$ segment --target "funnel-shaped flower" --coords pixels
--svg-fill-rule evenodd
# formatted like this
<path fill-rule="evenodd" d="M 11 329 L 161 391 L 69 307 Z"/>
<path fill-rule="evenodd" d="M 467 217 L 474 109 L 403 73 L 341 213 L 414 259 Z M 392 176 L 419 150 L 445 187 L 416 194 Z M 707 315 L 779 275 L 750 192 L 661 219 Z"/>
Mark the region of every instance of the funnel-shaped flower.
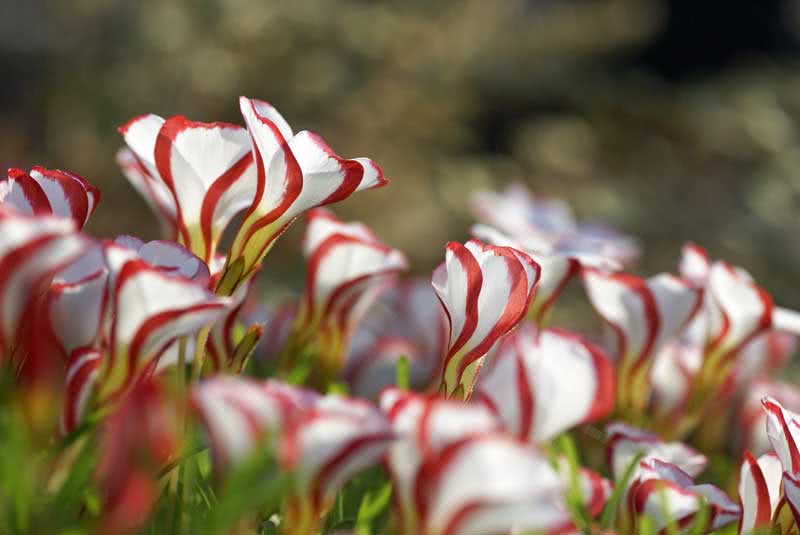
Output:
<path fill-rule="evenodd" d="M 299 411 L 311 408 L 320 397 L 313 392 L 270 380 L 262 382 L 244 378 L 225 376 L 217 376 L 193 387 L 191 394 L 192 407 L 202 422 L 211 448 L 215 472 L 222 474 L 243 460 L 257 453 L 258 447 L 267 439 L 277 440 L 280 432 Z"/>
<path fill-rule="evenodd" d="M 295 483 L 294 489 L 295 495 L 286 506 L 284 521 L 289 528 L 289 532 L 301 535 L 316 533 L 320 519 L 331 505 L 339 489 L 357 473 L 380 462 L 396 436 L 388 421 L 377 408 L 365 401 L 332 395 L 320 397 L 311 408 L 298 414 L 284 430 L 280 452 L 281 465 L 286 469 L 292 470 Z"/>
<path fill-rule="evenodd" d="M 486 535 L 512 532 L 519 533 L 547 531 L 564 525 L 566 517 L 561 480 L 546 458 L 533 448 L 505 434 L 491 433 L 471 436 L 448 444 L 437 453 L 427 457 L 421 466 L 414 500 L 420 517 L 420 529 L 416 533 L 423 535 Z"/>
<path fill-rule="evenodd" d="M 345 376 L 353 394 L 370 399 L 377 399 L 379 393 L 385 388 L 395 384 L 397 363 L 401 357 L 406 357 L 409 364 L 409 387 L 415 390 L 425 390 L 438 380 L 447 339 L 447 329 L 446 318 L 428 281 L 422 280 L 402 281 L 389 290 L 367 311 L 357 329 L 349 348 Z"/>
<path fill-rule="evenodd" d="M 478 219 L 491 225 L 521 244 L 530 244 L 538 254 L 574 258 L 583 265 L 607 269 L 618 270 L 631 263 L 639 256 L 639 250 L 634 240 L 609 227 L 594 223 L 578 223 L 569 206 L 561 200 L 534 198 L 521 183 L 513 183 L 501 193 L 482 191 L 473 196 L 473 209 Z"/>
<path fill-rule="evenodd" d="M 513 248 L 486 245 L 476 240 L 470 240 L 464 245 L 454 242 L 448 243 L 445 262 L 434 271 L 432 283 L 449 320 L 449 340 L 442 380 L 442 387 L 447 396 L 459 395 L 465 398 L 469 397 L 484 357 L 495 342 L 511 330 L 523 319 L 533 297 L 540 272 L 539 266 L 527 255 Z"/>
<path fill-rule="evenodd" d="M 595 269 L 586 269 L 583 273 L 584 284 L 590 301 L 594 308 L 613 330 L 618 379 L 618 405 L 620 410 L 641 414 L 650 398 L 650 373 L 656 355 L 666 342 L 674 338 L 696 313 L 702 301 L 702 292 L 676 277 L 668 274 L 661 274 L 645 280 L 628 274 L 603 272 Z"/>
<path fill-rule="evenodd" d="M 234 215 L 250 206 L 256 190 L 256 175 L 248 132 L 243 128 L 232 124 L 195 122 L 179 116 L 166 119 L 151 114 L 135 117 L 119 129 L 127 145 L 141 165 L 137 172 L 146 172 L 148 177 L 168 188 L 174 200 L 178 234 L 181 243 L 206 262 L 210 262 L 216 251 L 217 244 L 224 230 Z M 147 189 L 149 201 L 169 214 L 168 202 L 164 199 L 160 185 Z"/>
<path fill-rule="evenodd" d="M 503 425 L 490 410 L 479 404 L 467 404 L 438 397 L 418 394 L 389 387 L 381 394 L 380 402 L 399 438 L 392 446 L 387 457 L 387 464 L 393 480 L 402 532 L 409 535 L 419 532 L 419 518 L 415 495 L 421 491 L 418 480 L 422 464 L 427 456 L 438 454 L 448 444 L 478 433 L 500 431 Z"/>
<path fill-rule="evenodd" d="M 11 356 L 22 340 L 26 319 L 26 312 L 40 292 L 45 290 L 53 274 L 77 257 L 88 247 L 89 241 L 76 231 L 74 223 L 69 219 L 44 215 L 28 216 L 0 204 L 0 361 Z"/>
<path fill-rule="evenodd" d="M 294 134 L 291 128 L 275 108 L 263 101 L 240 97 L 240 108 L 250 135 L 257 172 L 257 186 L 254 200 L 239 230 L 229 258 L 228 269 L 235 269 L 243 280 L 249 275 L 272 246 L 275 240 L 292 221 L 305 210 L 343 200 L 356 191 L 382 186 L 387 182 L 377 164 L 366 158 L 342 159 L 315 133 L 304 131 Z"/>
<path fill-rule="evenodd" d="M 72 219 L 78 228 L 82 228 L 95 210 L 100 199 L 100 191 L 80 176 L 66 171 L 45 169 L 41 167 L 35 167 L 28 172 L 15 168 L 9 169 L 7 179 L 0 182 L 0 204 L 12 207 L 24 214 L 33 215 L 51 214 L 60 217 Z"/>
<path fill-rule="evenodd" d="M 656 459 L 647 459 L 640 462 L 628 491 L 624 506 L 630 507 L 627 517 L 629 532 L 634 533 L 642 515 L 652 518 L 656 532 L 660 533 L 671 524 L 682 533 L 688 532 L 696 518 L 702 508 L 708 507 L 708 518 L 700 533 L 709 533 L 738 520 L 741 513 L 739 506 L 728 498 L 722 490 L 709 484 L 696 484 L 690 476 L 676 465 Z"/>
<path fill-rule="evenodd" d="M 614 406 L 615 378 L 613 365 L 599 350 L 576 335 L 560 330 L 548 330 L 537 333 L 533 324 L 525 324 L 500 341 L 487 356 L 489 363 L 482 372 L 477 384 L 474 395 L 492 409 L 504 423 L 506 428 L 521 439 L 536 443 L 543 443 L 574 426 L 603 418 L 611 412 Z"/>
<path fill-rule="evenodd" d="M 110 335 L 110 350 L 101 374 L 101 399 L 115 394 L 134 380 L 137 373 L 151 362 L 171 342 L 179 337 L 191 334 L 217 320 L 226 311 L 230 304 L 229 299 L 216 297 L 208 291 L 204 285 L 181 276 L 167 273 L 139 258 L 127 259 L 119 263 L 119 257 L 127 254 L 118 247 L 111 247 L 105 250 L 109 266 L 120 265 L 112 282 L 112 313 L 114 318 Z"/>
<path fill-rule="evenodd" d="M 326 210 L 318 209 L 308 213 L 308 224 L 303 245 L 307 263 L 305 290 L 294 324 L 290 344 L 295 344 L 295 348 L 314 344 L 320 359 L 320 376 L 335 377 L 345 363 L 345 352 L 351 335 L 359 319 L 393 276 L 407 268 L 406 258 L 401 252 L 384 245 L 365 225 L 358 223 L 342 223 Z"/>
<path fill-rule="evenodd" d="M 169 396 L 166 390 L 152 378 L 146 378 L 138 382 L 122 397 L 101 425 L 99 446 L 100 456 L 95 476 L 103 501 L 99 532 L 110 534 L 135 532 L 145 523 L 159 495 L 158 474 L 168 462 L 174 460 L 181 448 L 179 404 Z"/>

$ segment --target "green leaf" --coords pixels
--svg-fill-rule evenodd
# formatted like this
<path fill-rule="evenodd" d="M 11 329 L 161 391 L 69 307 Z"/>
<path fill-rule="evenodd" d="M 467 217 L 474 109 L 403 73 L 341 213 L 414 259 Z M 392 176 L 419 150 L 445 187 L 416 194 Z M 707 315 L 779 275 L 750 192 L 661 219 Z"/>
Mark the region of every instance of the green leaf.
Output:
<path fill-rule="evenodd" d="M 587 530 L 591 522 L 589 513 L 585 506 L 580 486 L 579 473 L 580 465 L 576 446 L 571 437 L 566 433 L 559 436 L 556 442 L 558 449 L 567 461 L 569 469 L 569 487 L 567 493 L 567 504 L 572 514 L 573 519 L 578 529 L 583 531 Z"/>
<path fill-rule="evenodd" d="M 618 481 L 606 505 L 601 518 L 601 524 L 603 528 L 609 529 L 613 528 L 616 521 L 616 515 L 620 500 L 625 490 L 628 486 L 635 470 L 636 466 L 638 465 L 644 454 L 639 452 L 626 468 L 622 478 Z"/>
<path fill-rule="evenodd" d="M 399 358 L 396 364 L 396 386 L 401 389 L 406 390 L 410 389 L 410 370 L 408 357 L 404 355 Z"/>

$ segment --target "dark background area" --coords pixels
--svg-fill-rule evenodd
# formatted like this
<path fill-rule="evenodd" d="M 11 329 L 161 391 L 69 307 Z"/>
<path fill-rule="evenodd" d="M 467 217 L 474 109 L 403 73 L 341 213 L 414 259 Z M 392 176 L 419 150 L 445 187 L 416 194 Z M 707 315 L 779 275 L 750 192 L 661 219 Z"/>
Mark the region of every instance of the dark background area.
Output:
<path fill-rule="evenodd" d="M 673 270 L 681 242 L 690 239 L 707 246 L 713 255 L 746 265 L 781 304 L 800 308 L 798 222 L 800 202 L 800 70 L 797 56 L 800 31 L 800 7 L 796 0 L 592 0 L 424 1 L 386 2 L 315 0 L 291 2 L 118 0 L 32 1 L 0 0 L 0 164 L 8 167 L 40 164 L 74 170 L 102 188 L 104 197 L 89 230 L 100 237 L 128 233 L 156 238 L 158 225 L 115 167 L 114 154 L 122 142 L 115 128 L 137 113 L 182 114 L 194 119 L 240 121 L 236 97 L 241 94 L 272 101 L 296 129 L 318 130 L 343 156 L 372 156 L 393 182 L 385 189 L 357 195 L 335 209 L 344 217 L 364 220 L 389 243 L 409 252 L 415 271 L 425 274 L 441 259 L 445 241 L 467 237 L 469 194 L 477 188 L 501 187 L 511 180 L 525 181 L 536 194 L 567 198 L 581 216 L 608 221 L 639 237 L 645 247 L 641 271 Z M 299 224 L 270 255 L 267 272 L 273 281 L 297 284 Z"/>

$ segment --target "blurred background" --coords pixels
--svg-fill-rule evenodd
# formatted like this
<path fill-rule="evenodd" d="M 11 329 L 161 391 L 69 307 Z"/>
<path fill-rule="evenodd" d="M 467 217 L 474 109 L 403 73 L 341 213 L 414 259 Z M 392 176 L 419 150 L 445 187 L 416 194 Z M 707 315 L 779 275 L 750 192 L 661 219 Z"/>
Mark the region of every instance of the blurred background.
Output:
<path fill-rule="evenodd" d="M 103 200 L 89 227 L 99 237 L 131 232 L 146 238 L 158 237 L 156 221 L 116 168 L 113 156 L 122 142 L 115 129 L 130 117 L 145 112 L 239 123 L 237 96 L 244 95 L 270 100 L 296 129 L 316 129 L 342 156 L 372 156 L 392 181 L 389 187 L 357 195 L 334 209 L 342 216 L 364 220 L 387 242 L 408 252 L 416 272 L 426 274 L 441 260 L 446 240 L 466 238 L 469 223 L 468 196 L 478 188 L 501 188 L 514 179 L 526 182 L 535 194 L 566 198 L 581 217 L 608 221 L 640 239 L 645 248 L 641 271 L 674 270 L 680 244 L 689 238 L 708 247 L 712 255 L 745 265 L 784 306 L 800 307 L 800 222 L 797 217 L 800 206 L 800 3 L 796 0 L 406 0 L 400 3 L 347 0 L 137 0 L 0 0 L 0 162 L 4 167 L 42 165 L 75 171 L 103 189 Z M 269 277 L 293 285 L 299 280 L 299 224 L 267 259 Z"/>

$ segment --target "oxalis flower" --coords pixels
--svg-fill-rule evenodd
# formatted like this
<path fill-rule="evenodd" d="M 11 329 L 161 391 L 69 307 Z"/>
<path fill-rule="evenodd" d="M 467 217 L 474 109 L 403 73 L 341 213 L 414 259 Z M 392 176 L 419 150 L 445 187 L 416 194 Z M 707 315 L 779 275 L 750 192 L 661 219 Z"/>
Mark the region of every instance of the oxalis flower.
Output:
<path fill-rule="evenodd" d="M 745 534 L 766 530 L 781 535 L 790 535 L 798 532 L 800 525 L 800 456 L 798 448 L 800 441 L 800 415 L 786 409 L 774 398 L 766 397 L 761 401 L 766 415 L 766 431 L 773 451 L 764 454 L 756 459 L 749 451 L 745 452 L 740 474 L 739 495 L 743 514 L 738 533 Z"/>
<path fill-rule="evenodd" d="M 659 361 L 651 377 L 655 390 L 654 409 L 658 418 L 682 435 L 696 426 L 704 414 L 719 422 L 730 415 L 731 399 L 757 379 L 762 380 L 783 363 L 793 349 L 798 326 L 796 313 L 774 306 L 770 295 L 755 283 L 745 270 L 720 261 L 711 262 L 705 250 L 694 244 L 686 244 L 683 248 L 680 263 L 681 278 L 703 292 L 703 305 L 692 320 L 658 356 Z"/>
<path fill-rule="evenodd" d="M 145 378 L 136 383 L 119 401 L 99 429 L 99 460 L 94 476 L 103 504 L 103 512 L 99 519 L 98 532 L 105 534 L 131 533 L 137 531 L 144 524 L 156 505 L 160 493 L 159 474 L 167 463 L 175 459 L 182 447 L 180 404 L 172 398 L 164 387 L 152 378 Z"/>
<path fill-rule="evenodd" d="M 563 500 L 564 485 L 561 478 L 541 453 L 504 433 L 502 423 L 491 410 L 478 403 L 467 403 L 390 388 L 382 392 L 380 403 L 398 435 L 387 456 L 387 463 L 395 488 L 395 506 L 400 532 L 404 534 L 457 534 L 464 533 L 485 534 L 509 532 L 513 530 L 550 531 L 570 524 Z M 511 475 L 516 462 L 519 473 Z"/>
<path fill-rule="evenodd" d="M 303 250 L 307 260 L 307 268 L 305 288 L 284 353 L 281 367 L 285 370 L 294 366 L 303 351 L 311 351 L 318 366 L 315 372 L 316 380 L 323 382 L 337 376 L 345 363 L 347 346 L 354 329 L 362 315 L 396 274 L 407 269 L 407 260 L 402 253 L 383 244 L 367 227 L 360 223 L 342 223 L 325 209 L 309 211 L 307 228 L 303 243 Z"/>
<path fill-rule="evenodd" d="M 502 432 L 470 436 L 447 445 L 438 454 L 427 457 L 420 470 L 416 503 L 420 518 L 420 534 L 429 535 L 491 534 L 509 531 L 521 533 L 559 528 L 564 520 L 562 497 L 562 482 L 547 460 L 531 447 Z"/>
<path fill-rule="evenodd" d="M 112 323 L 110 333 L 107 357 L 98 380 L 100 384 L 99 393 L 102 400 L 117 394 L 134 380 L 137 374 L 150 364 L 176 339 L 194 333 L 203 327 L 211 325 L 222 316 L 231 305 L 230 299 L 215 296 L 202 284 L 185 277 L 167 272 L 146 262 L 124 247 L 110 245 L 105 251 L 107 263 L 115 274 L 110 282 Z"/>
<path fill-rule="evenodd" d="M 705 310 L 707 329 L 705 340 L 705 358 L 697 381 L 709 387 L 717 386 L 721 378 L 726 380 L 737 364 L 738 359 L 744 352 L 746 357 L 746 348 L 763 336 L 767 336 L 774 332 L 780 332 L 798 334 L 800 330 L 797 313 L 774 305 L 771 297 L 765 290 L 755 283 L 752 277 L 743 269 L 721 261 L 711 262 L 705 250 L 694 244 L 685 244 L 681 259 L 681 272 L 683 277 L 706 290 Z M 742 367 L 754 364 L 745 362 Z M 717 383 L 712 379 L 717 376 Z"/>
<path fill-rule="evenodd" d="M 0 182 L 0 204 L 12 207 L 22 213 L 30 215 L 52 215 L 72 219 L 78 228 L 83 228 L 99 203 L 100 191 L 79 175 L 65 171 L 47 169 L 36 166 L 28 172 L 15 168 L 9 169 L 7 179 Z"/>
<path fill-rule="evenodd" d="M 211 449 L 215 471 L 220 478 L 247 458 L 264 451 L 270 446 L 274 449 L 281 432 L 292 418 L 301 411 L 310 409 L 318 401 L 319 395 L 312 391 L 287 385 L 274 380 L 260 381 L 238 377 L 219 375 L 193 386 L 190 397 L 192 407 L 203 426 Z"/>
<path fill-rule="evenodd" d="M 521 183 L 512 183 L 503 192 L 481 191 L 473 195 L 472 208 L 478 219 L 498 229 L 512 239 L 533 245 L 534 252 L 552 257 L 574 258 L 584 265 L 597 267 L 603 269 L 619 270 L 635 261 L 640 254 L 635 240 L 607 226 L 596 223 L 578 222 L 567 203 L 556 199 L 535 198 Z"/>
<path fill-rule="evenodd" d="M 656 355 L 666 342 L 673 338 L 690 320 L 700 307 L 702 293 L 674 275 L 662 274 L 645 280 L 628 274 L 603 272 L 595 269 L 584 269 L 583 274 L 584 285 L 591 304 L 606 322 L 613 333 L 613 354 L 616 360 L 618 384 L 617 391 L 617 402 L 618 410 L 631 416 L 641 415 L 645 409 L 651 394 L 650 372 Z"/>
<path fill-rule="evenodd" d="M 239 126 L 220 122 L 210 123 L 191 121 L 180 115 L 164 119 L 155 114 L 137 116 L 120 128 L 120 133 L 141 167 L 132 170 L 130 163 L 124 168 L 130 177 L 135 171 L 144 175 L 139 177 L 146 187 L 146 198 L 164 214 L 162 221 L 166 222 L 171 209 L 163 194 L 162 185 L 170 192 L 174 203 L 178 238 L 188 249 L 208 263 L 214 256 L 219 239 L 233 216 L 249 207 L 256 190 L 256 169 L 253 161 L 249 136 L 246 130 Z"/>
<path fill-rule="evenodd" d="M 490 246 L 476 240 L 470 240 L 464 245 L 454 242 L 447 245 L 445 262 L 433 272 L 432 283 L 448 318 L 449 330 L 449 340 L 440 387 L 447 397 L 469 398 L 485 355 L 496 341 L 513 329 L 523 318 L 531 303 L 540 274 L 540 268 L 528 255 L 510 247 Z"/>
<path fill-rule="evenodd" d="M 387 183 L 379 167 L 368 158 L 343 159 L 336 154 L 319 135 L 308 131 L 295 133 L 274 107 L 263 101 L 240 97 L 240 108 L 252 142 L 252 151 L 257 171 L 254 197 L 234 242 L 223 279 L 235 281 L 225 286 L 235 287 L 237 281 L 248 277 L 273 245 L 277 238 L 294 219 L 308 209 L 340 201 L 357 191 L 381 186 Z"/>
<path fill-rule="evenodd" d="M 738 520 L 741 513 L 739 506 L 727 497 L 723 491 L 713 485 L 696 483 L 687 473 L 674 464 L 653 458 L 640 461 L 635 471 L 622 506 L 631 508 L 619 518 L 624 533 L 635 533 L 640 521 L 640 516 L 644 515 L 652 519 L 656 532 L 661 532 L 671 525 L 681 533 L 689 533 L 691 529 L 700 529 L 702 533 L 709 533 Z M 708 514 L 705 524 L 699 526 L 695 525 L 702 508 L 707 508 Z"/>
<path fill-rule="evenodd" d="M 708 463 L 706 457 L 680 442 L 664 442 L 655 434 L 615 422 L 607 427 L 607 460 L 615 480 L 619 485 L 630 466 L 636 461 L 616 512 L 617 526 L 621 533 L 636 533 L 643 514 L 651 518 L 657 533 L 666 532 L 670 524 L 682 534 L 692 529 L 700 529 L 703 533 L 713 531 L 739 518 L 739 508 L 719 489 L 710 485 L 696 485 L 692 478 L 700 474 Z M 699 511 L 708 508 L 708 514 L 705 525 L 696 525 Z"/>
<path fill-rule="evenodd" d="M 409 388 L 422 391 L 439 385 L 434 384 L 438 379 L 447 342 L 447 319 L 428 280 L 408 280 L 399 282 L 387 290 L 367 311 L 359 324 L 348 348 L 347 359 L 344 376 L 353 394 L 375 400 L 383 389 L 395 384 L 398 361 L 404 356 L 408 363 Z"/>
<path fill-rule="evenodd" d="M 488 363 L 481 372 L 473 397 L 486 404 L 504 424 L 506 428 L 521 439 L 536 443 L 544 443 L 572 427 L 604 418 L 614 409 L 615 379 L 613 365 L 599 350 L 576 335 L 555 329 L 538 332 L 531 323 L 523 325 L 498 342 L 487 356 Z"/>
<path fill-rule="evenodd" d="M 81 254 L 89 245 L 89 239 L 78 233 L 74 220 L 48 215 L 25 215 L 3 203 L 0 207 L 0 304 L 0 361 L 11 358 L 19 350 L 18 356 L 21 360 L 27 349 L 22 347 L 26 333 L 30 333 L 31 323 L 34 316 L 26 314 L 36 306 L 37 298 L 42 295 L 54 274 Z"/>
<path fill-rule="evenodd" d="M 290 473 L 293 481 L 292 494 L 285 499 L 281 522 L 284 532 L 301 535 L 315 533 L 324 514 L 328 511 L 338 490 L 357 473 L 379 462 L 396 436 L 390 424 L 378 409 L 365 401 L 336 395 L 322 396 L 314 392 L 271 380 L 263 383 L 248 379 L 218 376 L 195 386 L 191 394 L 192 404 L 204 427 L 210 443 L 217 473 L 222 476 L 237 464 L 254 455 L 275 454 L 282 468 Z"/>

